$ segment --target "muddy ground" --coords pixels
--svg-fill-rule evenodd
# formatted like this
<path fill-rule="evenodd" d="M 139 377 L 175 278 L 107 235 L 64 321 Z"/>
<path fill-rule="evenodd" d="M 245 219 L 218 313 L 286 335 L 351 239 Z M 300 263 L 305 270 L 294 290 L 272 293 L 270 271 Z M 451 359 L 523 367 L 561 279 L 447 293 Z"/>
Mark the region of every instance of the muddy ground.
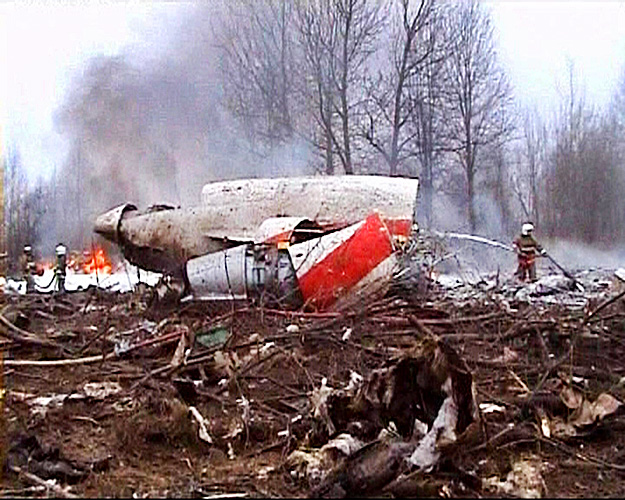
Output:
<path fill-rule="evenodd" d="M 0 341 L 5 362 L 2 372 L 4 393 L 2 496 L 69 496 L 154 497 L 193 496 L 306 497 L 310 492 L 309 480 L 285 465 L 294 449 L 309 449 L 313 424 L 309 396 L 326 378 L 328 387 L 345 387 L 354 371 L 366 378 L 371 371 L 409 350 L 425 336 L 436 335 L 456 350 L 471 371 L 481 412 L 480 422 L 447 450 L 434 470 L 411 474 L 418 484 L 404 490 L 375 489 L 361 494 L 379 496 L 421 495 L 454 497 L 527 496 L 582 497 L 625 496 L 625 418 L 619 405 L 580 424 L 572 404 L 563 405 L 563 388 L 575 388 L 576 395 L 592 403 L 603 393 L 625 402 L 625 303 L 617 287 L 577 311 L 554 302 L 540 305 L 501 300 L 486 293 L 467 301 L 452 300 L 444 289 L 413 290 L 394 286 L 385 297 L 341 313 L 293 313 L 239 305 L 184 304 L 174 305 L 155 304 L 150 288 L 122 294 L 93 289 L 64 295 L 1 296 Z M 209 442 L 201 437 L 192 407 L 205 419 Z M 64 360 L 61 366 L 21 365 L 15 361 Z M 523 478 L 512 481 L 512 470 L 521 470 Z M 554 422 L 571 423 L 563 432 Z"/>

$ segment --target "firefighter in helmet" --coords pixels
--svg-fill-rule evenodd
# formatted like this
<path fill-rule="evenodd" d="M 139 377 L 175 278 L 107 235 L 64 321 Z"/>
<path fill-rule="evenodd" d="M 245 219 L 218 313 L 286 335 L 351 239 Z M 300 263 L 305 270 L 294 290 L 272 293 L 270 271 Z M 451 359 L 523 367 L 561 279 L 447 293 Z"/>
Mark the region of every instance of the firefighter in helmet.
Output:
<path fill-rule="evenodd" d="M 23 254 L 21 260 L 22 273 L 24 278 L 26 282 L 26 292 L 30 293 L 35 291 L 35 283 L 34 276 L 36 273 L 36 265 L 33 257 L 32 248 L 30 245 L 26 245 L 23 250 Z"/>
<path fill-rule="evenodd" d="M 67 250 L 65 246 L 60 242 L 55 249 L 56 255 L 56 261 L 57 259 L 55 270 L 56 288 L 55 286 L 56 291 L 63 293 L 65 290 L 66 264 L 66 258 Z"/>
<path fill-rule="evenodd" d="M 545 251 L 537 242 L 533 235 L 534 226 L 531 222 L 527 222 L 522 225 L 521 234 L 514 239 L 513 244 L 517 253 L 518 261 L 516 276 L 524 282 L 527 276 L 531 282 L 536 281 L 536 265 L 535 261 L 538 256 L 545 255 Z"/>

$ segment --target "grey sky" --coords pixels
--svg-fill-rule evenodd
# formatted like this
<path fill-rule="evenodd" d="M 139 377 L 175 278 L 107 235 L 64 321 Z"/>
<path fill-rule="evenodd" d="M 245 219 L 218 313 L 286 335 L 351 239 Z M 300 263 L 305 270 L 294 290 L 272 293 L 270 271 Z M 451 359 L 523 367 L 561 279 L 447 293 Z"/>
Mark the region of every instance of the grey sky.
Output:
<path fill-rule="evenodd" d="M 20 2 L 0 3 L 0 67 L 5 69 L 0 77 L 0 121 L 4 142 L 7 147 L 17 146 L 32 181 L 39 175 L 47 176 L 62 161 L 66 148 L 62 138 L 53 130 L 53 113 L 62 101 L 72 77 L 83 68 L 87 60 L 96 55 L 114 55 L 123 52 L 141 51 L 146 57 L 166 40 L 165 31 L 166 20 L 182 6 L 172 2 L 130 2 L 88 3 L 47 1 L 24 3 Z"/>
<path fill-rule="evenodd" d="M 495 28 L 497 32 L 500 57 L 515 88 L 515 95 L 522 104 L 535 106 L 545 113 L 557 107 L 558 90 L 565 91 L 568 84 L 567 59 L 571 60 L 580 85 L 585 88 L 587 100 L 598 105 L 607 104 L 625 66 L 625 2 L 589 0 L 585 1 L 524 1 L 486 0 L 486 4 L 491 8 Z"/>
<path fill-rule="evenodd" d="M 53 129 L 53 112 L 62 100 L 72 75 L 81 70 L 87 60 L 94 55 L 138 51 L 145 57 L 166 43 L 166 26 L 185 5 L 172 2 L 48 2 L 22 4 L 18 2 L 0 3 L 0 138 L 6 146 L 17 146 L 32 181 L 39 175 L 49 176 L 55 166 L 62 162 L 67 147 Z M 567 81 L 567 58 L 572 61 L 579 76 L 579 82 L 585 86 L 587 99 L 601 105 L 607 103 L 625 64 L 625 2 L 579 1 L 496 1 L 488 0 L 487 4 L 491 10 L 498 40 L 501 59 L 515 88 L 515 93 L 522 105 L 534 105 L 545 114 L 556 108 L 558 100 L 557 86 L 564 88 Z"/>

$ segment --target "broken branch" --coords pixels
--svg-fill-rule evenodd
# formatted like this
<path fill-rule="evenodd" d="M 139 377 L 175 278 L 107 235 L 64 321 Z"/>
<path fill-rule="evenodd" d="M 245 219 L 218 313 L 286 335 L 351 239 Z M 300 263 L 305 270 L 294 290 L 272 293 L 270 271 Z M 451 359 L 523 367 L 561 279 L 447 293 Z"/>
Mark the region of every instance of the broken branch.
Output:
<path fill-rule="evenodd" d="M 50 490 L 54 492 L 57 496 L 65 498 L 79 498 L 79 497 L 70 493 L 63 488 L 57 485 L 50 481 L 47 481 L 19 467 L 19 466 L 12 465 L 8 467 L 18 475 L 23 477 L 32 484 L 45 487 Z"/>

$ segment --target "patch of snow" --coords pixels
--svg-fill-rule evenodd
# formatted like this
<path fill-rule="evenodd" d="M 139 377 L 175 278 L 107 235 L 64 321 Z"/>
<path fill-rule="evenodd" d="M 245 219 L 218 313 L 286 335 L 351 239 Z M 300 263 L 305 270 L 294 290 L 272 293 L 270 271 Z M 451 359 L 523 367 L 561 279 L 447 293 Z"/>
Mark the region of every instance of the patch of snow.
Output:
<path fill-rule="evenodd" d="M 88 274 L 68 269 L 65 281 L 65 290 L 69 292 L 84 290 L 92 286 L 114 292 L 124 293 L 132 290 L 140 283 L 144 283 L 150 286 L 155 286 L 162 274 L 148 271 L 142 269 L 138 271 L 135 266 L 127 264 L 111 274 Z M 54 270 L 48 269 L 40 276 L 34 276 L 37 291 L 43 293 L 53 293 L 55 284 Z M 26 281 L 8 278 L 4 287 L 5 293 L 16 293 L 22 295 L 26 293 Z"/>
<path fill-rule="evenodd" d="M 461 279 L 456 276 L 445 274 L 439 274 L 435 280 L 445 288 L 457 288 L 462 286 L 465 284 Z"/>

